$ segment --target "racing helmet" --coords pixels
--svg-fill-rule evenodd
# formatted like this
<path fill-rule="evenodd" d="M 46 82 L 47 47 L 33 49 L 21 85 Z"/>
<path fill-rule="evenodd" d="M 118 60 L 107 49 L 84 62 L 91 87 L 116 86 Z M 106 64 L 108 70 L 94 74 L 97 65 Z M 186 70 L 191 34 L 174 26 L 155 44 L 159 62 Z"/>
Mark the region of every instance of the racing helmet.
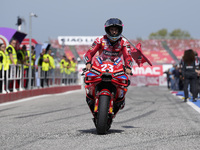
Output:
<path fill-rule="evenodd" d="M 108 38 L 113 41 L 117 41 L 121 36 L 121 34 L 123 30 L 123 24 L 121 20 L 117 18 L 111 18 L 107 20 L 105 24 L 105 30 Z M 111 34 L 109 28 L 112 27 L 117 27 L 118 29 L 118 34 L 114 35 Z"/>

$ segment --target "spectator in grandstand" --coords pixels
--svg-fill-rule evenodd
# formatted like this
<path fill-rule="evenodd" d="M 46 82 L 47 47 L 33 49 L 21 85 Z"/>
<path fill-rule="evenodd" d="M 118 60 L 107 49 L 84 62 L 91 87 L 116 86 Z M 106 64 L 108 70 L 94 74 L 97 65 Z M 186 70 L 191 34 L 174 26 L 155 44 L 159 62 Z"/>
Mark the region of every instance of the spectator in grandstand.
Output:
<path fill-rule="evenodd" d="M 37 64 L 38 67 L 37 71 L 41 73 L 38 74 L 41 75 L 37 77 L 39 77 L 38 84 L 39 85 L 42 87 L 42 79 L 43 73 L 42 69 L 43 55 L 45 54 L 46 50 L 47 49 L 42 49 L 42 53 L 41 51 Z"/>
<path fill-rule="evenodd" d="M 31 59 L 32 63 L 31 61 L 33 67 L 34 66 L 35 66 L 36 57 L 35 52 L 35 47 L 33 46 L 31 46 Z"/>
<path fill-rule="evenodd" d="M 75 58 L 72 58 L 71 63 L 71 72 L 75 74 L 73 74 L 74 80 L 72 79 L 74 83 L 76 83 L 77 73 L 77 62 Z"/>
<path fill-rule="evenodd" d="M 3 84 L 3 78 L 1 77 L 4 77 L 4 82 L 6 88 L 6 72 L 8 69 L 8 63 L 7 58 L 5 52 L 6 47 L 5 44 L 1 43 L 0 46 L 0 91 L 1 93 L 3 88 L 5 88 L 1 86 L 3 86 L 2 82 Z M 3 75 L 4 73 L 4 76 Z"/>
<path fill-rule="evenodd" d="M 35 64 L 36 58 L 35 51 L 35 47 L 33 46 L 31 46 L 31 63 L 32 73 L 31 86 L 35 85 L 34 84 L 35 78 Z"/>
<path fill-rule="evenodd" d="M 71 62 L 70 60 L 71 68 L 70 66 L 70 71 L 74 73 L 76 71 L 77 63 L 75 59 L 76 58 L 72 58 Z"/>
<path fill-rule="evenodd" d="M 13 39 L 10 41 L 10 45 L 6 48 L 7 54 L 8 52 L 9 60 L 10 60 L 9 64 L 16 65 L 17 65 L 17 56 L 15 48 L 17 43 L 17 40 Z"/>
<path fill-rule="evenodd" d="M 46 49 L 42 49 L 42 53 L 41 51 L 40 56 L 38 62 L 38 66 L 41 67 L 42 66 L 43 58 L 44 53 L 45 55 Z"/>
<path fill-rule="evenodd" d="M 175 69 L 176 64 L 173 64 L 173 65 L 169 70 L 170 77 L 169 75 L 170 79 L 171 87 L 170 86 L 171 90 L 175 90 L 175 79 L 173 73 L 174 68 Z"/>
<path fill-rule="evenodd" d="M 65 69 L 67 65 L 66 64 L 66 57 L 67 56 L 63 55 L 61 60 L 59 64 L 60 64 L 60 73 L 62 74 L 62 78 L 64 78 L 65 73 Z M 64 79 L 62 79 L 62 84 L 64 84 Z"/>
<path fill-rule="evenodd" d="M 26 72 L 25 74 L 25 78 L 27 78 L 25 88 L 28 88 L 29 81 L 28 77 L 29 79 L 29 65 L 31 65 L 31 86 L 35 85 L 34 84 L 35 74 L 35 55 L 34 46 L 31 46 L 31 53 L 30 50 L 26 50 L 26 54 L 25 61 L 26 59 L 25 65 L 24 67 Z M 31 54 L 31 63 L 29 60 L 30 52 Z"/>
<path fill-rule="evenodd" d="M 132 72 L 131 70 L 133 62 L 131 55 L 129 53 L 130 49 L 130 45 L 128 41 L 122 37 L 123 25 L 122 21 L 120 19 L 116 18 L 111 18 L 107 20 L 104 26 L 105 27 L 106 35 L 102 36 L 101 38 L 97 38 L 94 42 L 91 47 L 86 53 L 84 56 L 84 59 L 86 63 L 86 69 L 89 70 L 91 69 L 92 59 L 94 55 L 95 55 L 98 51 L 100 56 L 103 60 L 107 59 L 109 59 L 112 61 L 118 57 L 121 57 L 123 54 L 124 66 L 125 66 L 124 69 L 125 73 L 130 75 Z M 125 100 L 126 99 L 122 100 L 116 108 L 116 110 L 119 110 L 119 108 L 123 108 L 125 104 Z M 86 97 L 86 101 L 91 109 L 92 106 L 93 108 L 93 101 L 87 98 Z"/>
<path fill-rule="evenodd" d="M 179 75 L 180 73 L 179 80 L 179 90 L 182 91 L 183 91 L 184 84 L 183 80 L 182 67 L 181 69 L 179 65 Z"/>
<path fill-rule="evenodd" d="M 71 68 L 70 70 L 71 66 L 71 62 L 70 59 L 67 58 L 66 61 L 66 67 L 65 72 L 67 75 L 71 74 Z"/>
<path fill-rule="evenodd" d="M 21 49 L 17 50 L 17 56 L 18 64 L 21 65 L 23 65 L 19 67 L 20 71 L 20 74 L 22 70 L 24 72 L 21 74 L 25 75 L 23 74 L 25 73 L 26 76 L 26 70 L 27 72 L 26 68 L 27 69 L 29 64 L 26 62 L 28 61 L 26 61 L 28 56 L 27 55 L 27 50 L 26 45 L 23 45 Z M 20 80 L 18 80 L 18 84 L 20 84 Z M 27 80 L 25 80 L 25 83 L 28 83 L 27 82 Z M 24 67 L 24 69 L 21 68 Z M 26 88 L 26 84 L 25 85 Z"/>
<path fill-rule="evenodd" d="M 66 61 L 64 60 L 66 60 L 66 56 L 64 55 L 63 55 L 61 60 L 59 64 L 60 64 L 60 73 L 63 73 L 64 71 Z"/>
<path fill-rule="evenodd" d="M 172 74 L 174 78 L 174 90 L 178 91 L 179 89 L 179 83 L 180 77 L 180 73 L 178 65 L 176 65 L 174 71 L 173 69 Z"/>
<path fill-rule="evenodd" d="M 49 82 L 48 78 L 49 64 L 49 58 L 50 56 L 47 52 L 47 50 L 43 56 L 42 69 L 42 70 L 44 73 L 44 77 L 41 81 L 41 86 L 44 87 L 44 81 L 48 87 L 49 85 L 48 81 Z"/>
<path fill-rule="evenodd" d="M 52 77 L 52 83 L 54 86 L 55 82 L 55 62 L 53 57 L 54 55 L 54 53 L 51 53 L 51 50 L 47 51 L 50 53 L 48 53 L 50 57 L 49 58 L 50 74 L 51 79 Z"/>
<path fill-rule="evenodd" d="M 18 64 L 24 65 L 26 61 L 25 61 L 27 54 L 27 49 L 26 45 L 23 45 L 21 49 L 17 50 L 17 56 Z"/>
<path fill-rule="evenodd" d="M 195 55 L 195 66 L 196 70 L 200 70 L 200 57 L 199 59 L 197 51 L 194 51 Z M 198 73 L 196 85 L 197 91 L 197 98 L 199 96 L 200 92 L 200 76 Z"/>
<path fill-rule="evenodd" d="M 8 76 L 10 78 L 11 72 L 11 70 L 16 77 L 17 70 L 18 72 L 18 67 L 16 66 L 17 64 L 17 56 L 15 48 L 17 43 L 17 40 L 15 39 L 11 39 L 9 46 L 6 48 L 6 51 L 7 59 L 9 59 L 8 63 L 9 61 L 9 65 Z M 9 81 L 8 83 L 8 87 L 12 82 L 14 81 Z M 16 70 L 15 72 L 13 71 Z"/>
<path fill-rule="evenodd" d="M 164 73 L 166 74 L 167 82 L 167 86 L 169 90 L 170 88 L 170 77 L 169 70 L 171 69 L 166 70 Z"/>
<path fill-rule="evenodd" d="M 185 50 L 184 53 L 183 60 L 183 64 L 182 71 L 184 79 L 184 93 L 185 97 L 184 102 L 187 102 L 188 96 L 188 86 L 190 85 L 191 90 L 193 98 L 193 102 L 196 102 L 197 94 L 196 84 L 197 78 L 197 72 L 198 72 L 195 67 L 195 54 L 193 50 L 191 49 L 187 49 L 189 50 Z"/>

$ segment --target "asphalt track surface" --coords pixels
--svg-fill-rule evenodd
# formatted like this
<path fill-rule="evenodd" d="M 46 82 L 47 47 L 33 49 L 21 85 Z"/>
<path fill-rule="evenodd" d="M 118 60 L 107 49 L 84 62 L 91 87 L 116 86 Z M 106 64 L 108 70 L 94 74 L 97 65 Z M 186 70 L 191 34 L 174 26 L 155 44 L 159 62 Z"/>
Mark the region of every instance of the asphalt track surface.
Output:
<path fill-rule="evenodd" d="M 190 106 L 177 97 L 171 94 L 166 87 L 129 87 L 126 99 L 126 107 L 118 113 L 107 135 L 97 135 L 96 130 L 92 121 L 92 115 L 85 101 L 85 90 L 80 90 L 70 93 L 52 95 L 33 98 L 32 100 L 6 105 L 0 105 L 0 150 L 91 150 L 111 150 L 109 149 L 118 150 L 124 149 L 131 150 L 195 150 L 200 149 L 200 114 Z"/>

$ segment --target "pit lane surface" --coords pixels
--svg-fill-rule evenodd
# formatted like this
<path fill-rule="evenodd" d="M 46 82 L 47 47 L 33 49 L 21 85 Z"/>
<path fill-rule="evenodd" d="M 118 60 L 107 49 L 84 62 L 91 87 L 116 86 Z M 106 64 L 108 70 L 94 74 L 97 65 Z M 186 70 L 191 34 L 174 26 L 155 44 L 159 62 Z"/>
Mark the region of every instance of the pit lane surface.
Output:
<path fill-rule="evenodd" d="M 126 107 L 118 113 L 107 135 L 97 135 L 92 119 L 92 115 L 85 101 L 85 91 L 80 90 L 69 94 L 59 94 L 40 97 L 35 98 L 29 101 L 8 105 L 0 105 L 0 150 L 63 150 L 75 150 L 113 149 L 116 150 L 120 149 L 155 150 L 178 150 L 182 149 L 193 150 L 200 149 L 200 114 L 187 104 L 177 97 L 170 94 L 166 87 L 129 87 L 126 99 Z"/>

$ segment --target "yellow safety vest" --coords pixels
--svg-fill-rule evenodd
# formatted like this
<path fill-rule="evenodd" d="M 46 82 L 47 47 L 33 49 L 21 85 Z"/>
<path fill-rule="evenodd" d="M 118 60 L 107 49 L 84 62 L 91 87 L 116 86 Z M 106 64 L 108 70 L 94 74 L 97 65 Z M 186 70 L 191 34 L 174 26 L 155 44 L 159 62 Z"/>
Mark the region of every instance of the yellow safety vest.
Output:
<path fill-rule="evenodd" d="M 12 50 L 13 59 L 16 66 L 17 62 L 17 57 L 15 48 L 11 45 L 10 45 L 6 48 L 6 52 L 10 46 L 11 50 L 12 48 Z M 10 59 L 9 64 L 12 64 L 10 57 L 9 56 L 9 61 Z"/>
<path fill-rule="evenodd" d="M 48 63 L 44 62 L 45 59 L 50 58 L 50 55 L 48 54 L 44 54 L 43 56 L 42 69 L 44 71 L 48 71 L 49 69 L 49 61 Z"/>
<path fill-rule="evenodd" d="M 70 68 L 71 72 L 75 72 L 76 70 L 76 65 L 78 64 L 74 63 L 76 62 L 70 61 L 71 63 L 71 67 Z"/>
<path fill-rule="evenodd" d="M 18 50 L 17 53 L 18 54 L 19 52 L 22 56 L 22 60 L 24 61 L 25 59 L 25 55 L 23 51 L 22 50 Z M 21 64 L 20 60 L 18 58 L 18 64 Z"/>
<path fill-rule="evenodd" d="M 65 69 L 66 68 L 63 68 L 63 64 L 64 62 L 64 67 L 66 66 L 66 62 L 65 59 L 62 59 L 60 62 L 60 73 L 63 73 Z"/>
<path fill-rule="evenodd" d="M 71 71 L 69 67 L 68 69 L 67 67 L 69 64 L 69 62 L 66 62 L 66 64 L 65 73 L 69 75 L 70 73 L 71 75 Z"/>
<path fill-rule="evenodd" d="M 34 66 L 35 64 L 35 60 L 34 60 L 36 56 L 34 55 L 36 54 L 32 55 L 31 64 L 31 66 Z"/>
<path fill-rule="evenodd" d="M 32 68 L 34 65 L 34 60 L 33 59 L 35 58 L 35 54 L 33 55 L 31 55 L 31 64 Z M 26 61 L 28 64 L 29 62 L 30 51 L 28 49 L 27 53 L 28 59 Z M 24 68 L 29 68 L 29 66 L 25 65 Z"/>
<path fill-rule="evenodd" d="M 6 61 L 6 67 L 5 65 L 4 70 L 8 70 L 9 69 L 10 59 L 9 61 L 9 56 L 7 51 L 5 51 Z"/>
<path fill-rule="evenodd" d="M 51 69 L 55 69 L 55 64 L 54 59 L 51 55 L 49 58 L 50 67 Z"/>
<path fill-rule="evenodd" d="M 42 64 L 40 64 L 41 60 L 42 58 L 43 60 L 43 55 L 42 57 L 40 56 L 38 60 L 38 66 L 42 66 Z"/>
<path fill-rule="evenodd" d="M 4 57 L 3 58 L 2 62 L 0 62 L 0 70 L 2 70 L 2 64 L 4 66 L 4 70 L 7 70 L 8 68 L 7 62 L 7 58 L 3 51 L 0 51 L 0 56 Z"/>
<path fill-rule="evenodd" d="M 27 53 L 28 59 L 26 61 L 27 64 L 29 63 L 29 56 L 30 54 L 28 50 L 26 51 Z M 24 65 L 24 68 L 29 68 L 29 66 L 27 66 L 29 65 Z"/>
<path fill-rule="evenodd" d="M 17 61 L 18 59 L 18 64 L 25 65 L 23 64 L 25 59 L 25 55 L 23 51 L 24 50 L 19 50 L 18 49 L 17 54 L 21 54 L 22 56 L 22 63 L 18 57 Z M 21 66 L 18 68 L 21 69 Z M 24 67 L 25 69 L 25 66 Z"/>

